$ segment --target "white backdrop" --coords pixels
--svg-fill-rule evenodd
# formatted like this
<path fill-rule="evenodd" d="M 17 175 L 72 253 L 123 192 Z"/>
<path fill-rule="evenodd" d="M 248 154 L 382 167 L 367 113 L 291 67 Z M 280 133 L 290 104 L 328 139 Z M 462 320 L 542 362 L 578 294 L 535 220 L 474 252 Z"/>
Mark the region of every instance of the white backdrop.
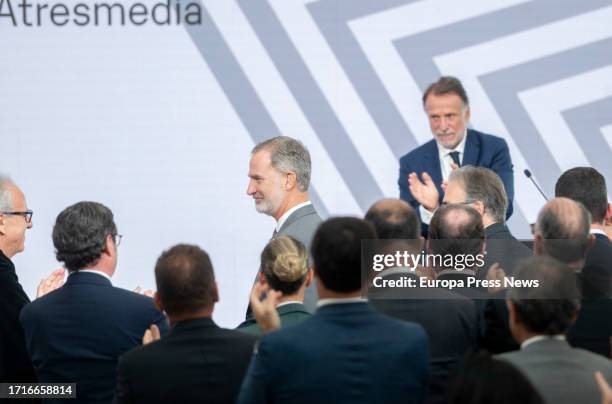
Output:
<path fill-rule="evenodd" d="M 27 234 L 26 251 L 14 258 L 21 282 L 32 297 L 38 280 L 56 267 L 50 235 L 55 216 L 65 207 L 80 200 L 96 200 L 112 208 L 123 239 L 114 284 L 127 288 L 154 288 L 153 266 L 161 251 L 178 242 L 197 243 L 212 256 L 222 296 L 214 317 L 221 325 L 234 326 L 242 320 L 260 251 L 274 229 L 273 219 L 256 213 L 246 192 L 249 151 L 258 140 L 282 134 L 300 138 L 312 151 L 315 203 L 324 214 L 362 214 L 372 202 L 383 196 L 397 196 L 397 157 L 431 138 L 420 103 L 420 91 L 440 74 L 453 74 L 462 79 L 472 100 L 473 127 L 507 138 L 515 165 L 516 213 L 509 223 L 516 234 L 526 237 L 542 201 L 520 173 L 529 166 L 550 196 L 559 173 L 575 165 L 594 165 L 610 179 L 612 87 L 612 8 L 607 1 L 590 0 L 581 2 L 544 0 L 400 1 L 203 0 L 201 25 L 145 25 L 56 26 L 47 22 L 30 28 L 0 16 L 0 171 L 12 176 L 26 194 L 29 207 L 34 210 L 34 227 Z M 4 1 L 0 14 L 8 12 Z"/>

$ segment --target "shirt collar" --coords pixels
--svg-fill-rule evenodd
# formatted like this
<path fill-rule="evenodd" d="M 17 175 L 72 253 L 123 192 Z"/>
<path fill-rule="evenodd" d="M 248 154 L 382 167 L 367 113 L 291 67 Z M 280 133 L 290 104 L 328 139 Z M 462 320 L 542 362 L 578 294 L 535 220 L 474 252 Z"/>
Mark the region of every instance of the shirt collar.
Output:
<path fill-rule="evenodd" d="M 277 222 L 276 229 L 277 232 L 279 232 L 282 226 L 291 214 L 302 207 L 312 204 L 311 201 L 307 201 L 294 206 L 294 207 L 288 210 L 281 216 Z"/>
<path fill-rule="evenodd" d="M 548 336 L 550 335 L 538 335 L 530 338 L 524 341 L 521 345 L 521 349 L 525 348 L 529 345 L 542 341 L 548 340 L 552 340 L 565 341 L 566 337 L 562 334 L 557 334 L 559 335 Z"/>
<path fill-rule="evenodd" d="M 68 276 L 72 275 L 76 273 L 91 273 L 99 275 L 104 277 L 110 281 L 112 285 L 112 282 L 111 277 L 107 274 L 101 271 L 93 269 L 89 269 L 91 270 L 82 270 L 74 271 L 70 272 Z"/>
<path fill-rule="evenodd" d="M 330 305 L 340 304 L 353 303 L 362 303 L 367 302 L 367 299 L 366 299 L 362 297 L 354 297 L 350 298 L 335 298 L 319 299 L 316 304 L 317 309 L 318 308 Z"/>
<path fill-rule="evenodd" d="M 281 303 L 276 306 L 278 308 L 286 305 L 293 304 L 303 304 L 303 302 L 295 300 L 293 301 L 286 301 Z"/>
<path fill-rule="evenodd" d="M 603 235 L 607 237 L 607 233 L 604 231 L 600 229 L 595 229 L 591 228 L 590 230 L 590 234 L 599 234 Z"/>

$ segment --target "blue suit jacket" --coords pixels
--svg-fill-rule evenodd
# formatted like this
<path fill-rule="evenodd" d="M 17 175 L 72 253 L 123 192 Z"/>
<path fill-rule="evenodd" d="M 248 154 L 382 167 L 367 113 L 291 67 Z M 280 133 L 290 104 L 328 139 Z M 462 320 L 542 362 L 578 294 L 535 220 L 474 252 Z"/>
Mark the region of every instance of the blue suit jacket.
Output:
<path fill-rule="evenodd" d="M 346 303 L 321 307 L 311 318 L 299 324 L 264 336 L 261 340 L 242 385 L 238 402 L 242 404 L 280 402 L 287 404 L 296 403 L 421 403 L 426 395 L 429 372 L 428 366 L 428 341 L 423 328 L 413 323 L 396 320 L 376 312 L 366 303 Z"/>
<path fill-rule="evenodd" d="M 112 286 L 109 280 L 97 274 L 77 272 L 69 276 L 64 286 L 28 304 L 21 312 L 20 319 L 25 332 L 27 348 L 40 382 L 77 382 L 77 399 L 68 401 L 88 403 L 111 402 L 116 382 L 116 373 L 119 356 L 142 343 L 143 334 L 150 324 L 157 324 L 164 334 L 168 329 L 164 315 L 154 307 L 153 299 L 139 294 Z"/>
<path fill-rule="evenodd" d="M 504 139 L 491 135 L 468 129 L 463 158 L 462 166 L 471 165 L 489 168 L 499 175 L 505 187 L 509 202 L 506 218 L 510 217 L 513 210 L 514 183 L 513 176 L 513 167 L 508 147 Z M 422 172 L 426 172 L 430 175 L 436 186 L 440 195 L 440 204 L 444 195 L 441 188 L 442 178 L 437 142 L 433 139 L 405 155 L 400 160 L 400 167 L 398 183 L 400 191 L 400 198 L 408 202 L 417 210 L 420 205 L 411 194 L 408 185 L 408 174 L 415 172 L 420 176 Z"/>

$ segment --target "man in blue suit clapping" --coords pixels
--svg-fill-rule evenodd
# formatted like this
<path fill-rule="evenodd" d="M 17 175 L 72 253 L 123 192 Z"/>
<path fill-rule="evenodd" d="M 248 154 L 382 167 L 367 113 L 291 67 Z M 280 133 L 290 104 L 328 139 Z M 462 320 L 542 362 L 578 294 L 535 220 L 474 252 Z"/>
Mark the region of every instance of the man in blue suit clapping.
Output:
<path fill-rule="evenodd" d="M 514 184 L 513 179 L 513 167 L 508 147 L 504 139 L 467 128 L 470 117 L 469 101 L 465 90 L 458 78 L 444 76 L 427 88 L 422 99 L 434 139 L 424 144 L 400 158 L 400 169 L 398 183 L 400 191 L 400 198 L 406 201 L 419 210 L 421 219 L 424 226 L 428 225 L 434 210 L 441 204 L 444 196 L 445 184 L 452 170 L 461 166 L 469 165 L 486 167 L 492 170 L 502 179 L 508 198 L 507 219 L 511 216 L 513 209 Z M 426 235 L 426 226 L 422 229 Z"/>

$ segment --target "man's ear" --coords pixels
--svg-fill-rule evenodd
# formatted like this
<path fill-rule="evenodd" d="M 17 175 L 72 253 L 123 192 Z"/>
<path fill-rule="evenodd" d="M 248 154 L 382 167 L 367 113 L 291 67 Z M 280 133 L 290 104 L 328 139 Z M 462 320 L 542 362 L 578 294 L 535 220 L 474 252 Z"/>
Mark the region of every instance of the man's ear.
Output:
<path fill-rule="evenodd" d="M 215 283 L 212 292 L 212 297 L 213 303 L 217 303 L 219 300 L 219 295 L 218 286 L 216 282 Z"/>
<path fill-rule="evenodd" d="M 105 240 L 105 247 L 102 253 L 104 254 L 111 255 L 111 251 L 112 251 L 116 250 L 116 246 L 114 241 L 112 235 L 108 234 Z"/>
<path fill-rule="evenodd" d="M 6 219 L 5 215 L 1 214 L 0 215 L 0 234 L 5 235 L 7 231 L 6 227 Z"/>
<path fill-rule="evenodd" d="M 297 178 L 296 173 L 292 172 L 287 172 L 285 175 L 285 191 L 289 191 L 293 189 L 297 186 Z"/>
<path fill-rule="evenodd" d="M 268 283 L 265 277 L 265 276 L 261 270 L 258 275 L 258 282 L 264 287 L 268 285 Z"/>
<path fill-rule="evenodd" d="M 484 204 L 480 201 L 476 201 L 472 203 L 472 207 L 477 210 L 480 215 L 483 216 L 485 212 L 485 208 Z"/>
<path fill-rule="evenodd" d="M 313 270 L 311 269 L 309 269 L 306 275 L 306 282 L 305 280 L 306 287 L 309 287 L 311 285 L 314 275 Z"/>
<path fill-rule="evenodd" d="M 510 299 L 506 298 L 506 306 L 508 310 L 509 316 L 509 324 L 516 324 L 516 319 L 517 321 L 516 314 L 516 309 L 514 304 Z"/>
<path fill-rule="evenodd" d="M 534 233 L 534 255 L 538 256 L 541 255 L 545 255 L 544 241 L 543 237 L 538 233 Z"/>
<path fill-rule="evenodd" d="M 155 292 L 153 298 L 155 307 L 161 312 L 165 311 L 164 310 L 164 309 L 160 296 L 158 292 Z"/>
<path fill-rule="evenodd" d="M 608 203 L 607 209 L 604 218 L 604 224 L 605 224 L 612 221 L 612 203 Z"/>
<path fill-rule="evenodd" d="M 468 121 L 470 120 L 471 116 L 471 111 L 469 105 L 465 106 L 465 120 Z"/>

